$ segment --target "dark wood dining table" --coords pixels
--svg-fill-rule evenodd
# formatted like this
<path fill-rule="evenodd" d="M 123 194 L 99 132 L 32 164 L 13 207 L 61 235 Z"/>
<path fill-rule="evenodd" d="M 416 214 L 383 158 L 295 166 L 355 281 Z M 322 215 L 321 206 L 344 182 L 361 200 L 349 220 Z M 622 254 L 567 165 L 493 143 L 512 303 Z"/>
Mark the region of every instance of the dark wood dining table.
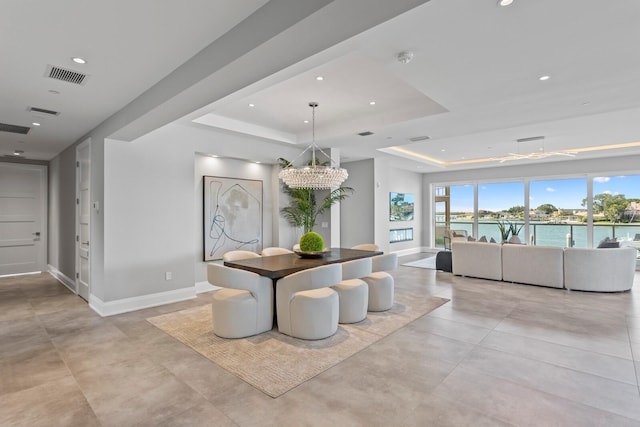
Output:
<path fill-rule="evenodd" d="M 272 279 L 275 286 L 276 280 L 296 272 L 324 265 L 344 262 L 383 254 L 379 251 L 371 251 L 341 248 L 332 248 L 320 258 L 303 258 L 296 253 L 255 258 L 224 262 L 224 266 L 246 270 Z"/>
<path fill-rule="evenodd" d="M 295 253 L 254 258 L 231 261 L 225 261 L 224 265 L 229 267 L 236 268 L 256 273 L 271 279 L 275 294 L 277 284 L 277 280 L 291 274 L 300 271 L 325 265 L 344 262 L 380 255 L 384 252 L 376 251 L 371 251 L 341 248 L 332 248 L 320 258 L 304 258 Z M 274 299 L 273 325 L 277 327 L 277 312 Z"/>

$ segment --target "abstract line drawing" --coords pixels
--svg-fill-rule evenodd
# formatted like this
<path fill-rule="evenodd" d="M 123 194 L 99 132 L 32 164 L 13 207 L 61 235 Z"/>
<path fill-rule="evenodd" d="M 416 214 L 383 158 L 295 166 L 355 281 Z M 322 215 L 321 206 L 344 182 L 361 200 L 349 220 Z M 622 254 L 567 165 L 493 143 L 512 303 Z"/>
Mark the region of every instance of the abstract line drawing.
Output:
<path fill-rule="evenodd" d="M 241 249 L 258 252 L 262 249 L 262 181 L 220 177 L 204 176 L 204 261 L 219 260 L 226 251 Z"/>

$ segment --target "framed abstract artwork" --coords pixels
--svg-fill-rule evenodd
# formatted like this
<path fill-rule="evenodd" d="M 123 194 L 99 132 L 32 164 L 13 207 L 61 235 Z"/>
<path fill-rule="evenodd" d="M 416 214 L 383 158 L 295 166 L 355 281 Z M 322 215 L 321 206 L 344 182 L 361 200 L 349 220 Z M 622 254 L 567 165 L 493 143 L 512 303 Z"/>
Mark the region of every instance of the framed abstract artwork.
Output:
<path fill-rule="evenodd" d="M 259 180 L 252 180 L 210 176 L 203 176 L 204 236 L 204 261 L 221 260 L 224 253 L 231 250 L 246 250 L 260 253 L 262 249 L 263 195 L 263 182 Z"/>

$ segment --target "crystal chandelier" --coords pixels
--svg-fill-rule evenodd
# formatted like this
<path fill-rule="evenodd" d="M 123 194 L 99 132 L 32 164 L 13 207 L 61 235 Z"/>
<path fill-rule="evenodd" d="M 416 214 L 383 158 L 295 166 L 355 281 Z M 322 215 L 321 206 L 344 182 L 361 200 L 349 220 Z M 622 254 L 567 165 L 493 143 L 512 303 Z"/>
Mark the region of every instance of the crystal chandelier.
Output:
<path fill-rule="evenodd" d="M 337 188 L 347 179 L 348 175 L 347 171 L 343 168 L 335 167 L 331 166 L 332 158 L 316 145 L 315 138 L 315 109 L 319 104 L 316 102 L 309 102 L 309 106 L 312 107 L 312 144 L 296 157 L 297 159 L 310 149 L 312 150 L 312 159 L 310 165 L 299 168 L 295 168 L 292 162 L 279 173 L 279 178 L 283 180 L 286 185 L 292 188 L 310 189 L 315 190 Z M 328 158 L 329 162 L 322 164 L 316 160 L 316 149 Z"/>

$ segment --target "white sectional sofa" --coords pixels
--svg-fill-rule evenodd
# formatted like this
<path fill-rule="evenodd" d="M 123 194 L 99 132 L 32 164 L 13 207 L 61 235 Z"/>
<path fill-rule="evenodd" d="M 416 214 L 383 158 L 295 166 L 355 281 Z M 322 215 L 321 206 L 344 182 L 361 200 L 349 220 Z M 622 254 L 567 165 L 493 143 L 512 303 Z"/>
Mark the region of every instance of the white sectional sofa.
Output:
<path fill-rule="evenodd" d="M 635 274 L 636 258 L 636 249 L 627 247 L 623 248 L 589 249 L 520 245 L 454 241 L 452 245 L 452 260 L 453 274 L 457 275 L 567 289 L 603 292 L 612 292 L 625 291 L 632 288 Z"/>
<path fill-rule="evenodd" d="M 478 242 L 452 241 L 452 265 L 454 274 L 459 275 L 494 280 L 502 280 L 502 246 L 498 244 L 493 244 Z"/>
<path fill-rule="evenodd" d="M 633 285 L 636 261 L 636 249 L 632 247 L 625 247 L 621 248 L 595 249 L 568 248 L 564 250 L 565 279 L 564 284 L 567 289 L 604 292 L 616 292 L 629 290 Z"/>

